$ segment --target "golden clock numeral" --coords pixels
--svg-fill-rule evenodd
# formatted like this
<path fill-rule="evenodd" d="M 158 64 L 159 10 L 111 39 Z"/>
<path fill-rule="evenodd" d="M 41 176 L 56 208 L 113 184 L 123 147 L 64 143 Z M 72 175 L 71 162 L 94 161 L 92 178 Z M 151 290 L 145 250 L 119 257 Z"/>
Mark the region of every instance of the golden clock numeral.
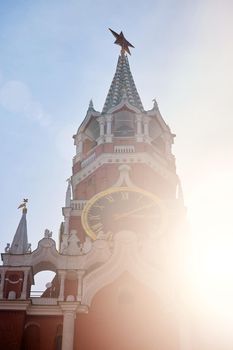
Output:
<path fill-rule="evenodd" d="M 110 195 L 109 195 L 105 197 L 110 203 L 114 202 L 115 201 L 113 197 Z"/>
<path fill-rule="evenodd" d="M 90 221 L 99 220 L 100 220 L 100 215 L 89 215 L 88 218 Z"/>
<path fill-rule="evenodd" d="M 96 224 L 92 226 L 91 225 L 92 230 L 97 231 L 95 232 L 99 232 L 102 231 L 103 227 L 103 224 L 102 223 L 98 223 Z"/>
<path fill-rule="evenodd" d="M 93 206 L 93 208 L 97 208 L 101 210 L 105 209 L 104 208 L 104 206 L 96 204 Z"/>
<path fill-rule="evenodd" d="M 129 192 L 121 192 L 121 199 L 124 200 L 128 200 L 129 198 Z"/>
<path fill-rule="evenodd" d="M 112 240 L 113 236 L 113 232 L 112 231 L 108 231 L 106 235 L 106 237 L 109 239 L 107 240 Z"/>

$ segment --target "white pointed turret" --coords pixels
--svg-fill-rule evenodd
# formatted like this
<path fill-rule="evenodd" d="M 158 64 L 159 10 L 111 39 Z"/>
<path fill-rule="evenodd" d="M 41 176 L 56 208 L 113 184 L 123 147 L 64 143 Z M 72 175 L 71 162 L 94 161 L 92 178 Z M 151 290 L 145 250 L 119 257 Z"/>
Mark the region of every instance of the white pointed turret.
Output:
<path fill-rule="evenodd" d="M 26 216 L 27 210 L 25 206 L 23 209 L 22 216 L 15 234 L 14 237 L 13 241 L 9 250 L 9 253 L 12 254 L 26 254 L 28 251 L 29 243 L 28 245 L 27 228 L 27 223 Z"/>
<path fill-rule="evenodd" d="M 68 181 L 68 184 L 66 192 L 65 205 L 65 207 L 70 207 L 71 205 L 71 180 L 70 178 L 66 181 Z"/>
<path fill-rule="evenodd" d="M 92 98 L 89 103 L 89 108 L 87 109 L 91 110 L 90 109 L 94 110 L 94 106 Z"/>

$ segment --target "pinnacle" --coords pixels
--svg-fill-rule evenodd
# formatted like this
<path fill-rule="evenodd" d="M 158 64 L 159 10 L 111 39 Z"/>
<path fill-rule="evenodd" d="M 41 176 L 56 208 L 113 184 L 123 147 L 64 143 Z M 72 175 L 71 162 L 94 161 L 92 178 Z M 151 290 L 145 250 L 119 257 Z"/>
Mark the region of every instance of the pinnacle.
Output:
<path fill-rule="evenodd" d="M 13 254 L 23 254 L 27 253 L 28 249 L 27 229 L 27 225 L 26 216 L 27 210 L 24 206 L 22 216 L 20 221 L 13 239 L 13 241 L 10 248 L 10 253 Z"/>

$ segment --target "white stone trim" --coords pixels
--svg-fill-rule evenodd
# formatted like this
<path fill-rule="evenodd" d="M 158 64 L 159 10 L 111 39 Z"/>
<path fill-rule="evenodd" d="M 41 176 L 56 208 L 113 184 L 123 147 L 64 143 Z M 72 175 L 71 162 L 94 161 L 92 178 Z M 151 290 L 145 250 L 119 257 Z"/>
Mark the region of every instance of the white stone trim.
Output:
<path fill-rule="evenodd" d="M 78 304 L 76 303 L 67 303 L 63 302 L 65 303 L 60 303 L 60 306 L 63 312 L 63 323 L 62 344 L 62 350 L 73 350 L 74 336 L 74 330 L 75 324 L 76 312 Z"/>
<path fill-rule="evenodd" d="M 95 152 L 93 153 L 88 157 L 81 162 L 81 168 L 84 168 L 95 160 L 96 156 Z"/>
<path fill-rule="evenodd" d="M 173 184 L 177 184 L 177 175 L 173 172 L 167 169 L 162 163 L 164 163 L 161 158 L 155 152 L 152 157 L 151 155 L 143 153 L 132 153 L 128 154 L 122 153 L 104 153 L 99 156 L 90 164 L 73 175 L 72 180 L 73 187 L 77 186 L 80 182 L 91 174 L 96 171 L 96 169 L 105 164 L 109 164 L 126 163 L 126 164 L 139 163 L 146 164 L 152 169 L 156 172 L 162 177 L 168 181 Z"/>
<path fill-rule="evenodd" d="M 114 148 L 114 152 L 117 153 L 133 153 L 135 152 L 135 148 L 134 145 L 115 145 Z"/>
<path fill-rule="evenodd" d="M 118 279 L 123 272 L 127 271 L 139 281 L 151 288 L 160 298 L 164 305 L 171 305 L 172 299 L 171 285 L 165 272 L 155 268 L 143 261 L 138 253 L 138 244 L 136 235 L 132 232 L 128 231 L 122 231 L 115 235 L 114 250 L 112 255 L 106 263 L 97 269 L 85 276 L 83 280 L 83 293 L 82 304 L 88 305 L 90 306 L 93 299 L 97 292 L 107 285 Z"/>
<path fill-rule="evenodd" d="M 117 105 L 108 110 L 108 114 L 114 114 L 112 113 L 116 112 L 121 109 L 125 106 L 130 110 L 136 113 L 137 114 L 144 114 L 141 111 L 141 110 L 134 106 L 129 103 L 128 100 L 122 99 L 120 103 Z"/>
<path fill-rule="evenodd" d="M 115 183 L 112 187 L 118 187 L 123 186 L 124 182 L 128 187 L 137 187 L 133 183 L 130 178 L 129 173 L 131 169 L 131 167 L 130 166 L 126 164 L 123 164 L 119 166 L 118 169 L 120 173 L 119 177 Z"/>
<path fill-rule="evenodd" d="M 29 301 L 23 301 L 19 299 L 14 299 L 16 300 L 4 300 L 0 301 L 0 310 L 4 310 L 23 311 L 27 310 L 29 307 L 31 302 Z"/>
<path fill-rule="evenodd" d="M 56 316 L 60 316 L 62 315 L 62 311 L 59 305 L 31 305 L 27 310 L 27 315 L 33 315 Z"/>
<path fill-rule="evenodd" d="M 57 305 L 57 301 L 58 299 L 56 298 L 48 297 L 44 298 L 46 297 L 30 297 L 32 304 L 33 305 Z"/>
<path fill-rule="evenodd" d="M 77 297 L 77 301 L 79 301 L 80 303 L 82 296 L 82 292 L 83 276 L 85 275 L 86 271 L 84 270 L 78 270 L 77 273 L 78 282 Z"/>
<path fill-rule="evenodd" d="M 87 200 L 72 200 L 71 202 L 71 206 L 73 210 L 75 210 L 82 211 L 84 208 L 86 204 Z"/>

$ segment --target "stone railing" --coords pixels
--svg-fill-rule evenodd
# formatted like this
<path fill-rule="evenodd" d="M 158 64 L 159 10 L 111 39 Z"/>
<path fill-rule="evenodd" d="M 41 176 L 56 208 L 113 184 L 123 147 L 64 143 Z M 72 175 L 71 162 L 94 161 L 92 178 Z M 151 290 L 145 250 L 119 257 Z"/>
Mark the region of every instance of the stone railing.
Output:
<path fill-rule="evenodd" d="M 134 153 L 135 151 L 135 147 L 132 145 L 118 145 L 114 146 L 114 152 L 117 153 Z"/>
<path fill-rule="evenodd" d="M 83 210 L 84 207 L 87 201 L 85 200 L 73 200 L 72 199 L 71 204 L 72 209 L 77 210 Z"/>
<path fill-rule="evenodd" d="M 57 298 L 51 298 L 35 297 L 31 297 L 32 306 L 33 305 L 57 305 Z"/>

